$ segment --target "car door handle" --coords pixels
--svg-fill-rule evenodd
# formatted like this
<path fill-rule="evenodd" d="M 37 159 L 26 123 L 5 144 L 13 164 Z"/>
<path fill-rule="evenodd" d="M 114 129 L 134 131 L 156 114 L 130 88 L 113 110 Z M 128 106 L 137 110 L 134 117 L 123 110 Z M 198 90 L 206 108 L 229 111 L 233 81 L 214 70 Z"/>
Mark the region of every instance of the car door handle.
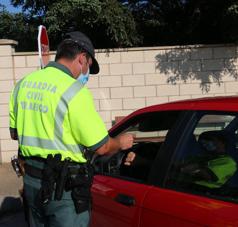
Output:
<path fill-rule="evenodd" d="M 131 206 L 135 205 L 135 201 L 134 197 L 123 194 L 118 194 L 115 198 L 114 200 L 117 202 L 127 206 Z"/>

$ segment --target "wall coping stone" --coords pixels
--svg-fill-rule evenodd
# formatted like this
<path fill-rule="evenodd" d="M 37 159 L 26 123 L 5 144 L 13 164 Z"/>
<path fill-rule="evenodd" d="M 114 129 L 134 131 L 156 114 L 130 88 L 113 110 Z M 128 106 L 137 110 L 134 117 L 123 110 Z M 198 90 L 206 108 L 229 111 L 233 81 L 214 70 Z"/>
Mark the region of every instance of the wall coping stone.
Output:
<path fill-rule="evenodd" d="M 226 47 L 236 47 L 237 45 L 233 43 L 228 43 L 230 44 L 200 44 L 190 45 L 172 46 L 163 46 L 145 47 L 140 47 L 124 48 L 106 49 L 96 49 L 95 52 L 98 53 L 108 53 L 119 52 L 123 52 L 128 51 L 126 52 L 135 51 L 141 51 L 145 50 L 146 51 L 151 50 L 155 50 L 182 49 L 204 48 Z M 13 53 L 13 56 L 33 56 L 38 55 L 38 52 L 36 51 L 32 51 L 34 52 L 17 52 Z M 50 51 L 50 55 L 55 55 L 56 53 L 56 51 Z M 14 42 L 18 43 L 16 41 L 10 40 L 8 40 Z M 1 38 L 0 40 L 0 46 L 1 44 Z"/>
<path fill-rule="evenodd" d="M 6 39 L 0 39 L 0 45 L 12 45 L 13 46 L 18 45 L 18 42 L 14 40 Z"/>
<path fill-rule="evenodd" d="M 97 53 L 112 52 L 116 52 L 135 51 L 152 50 L 159 50 L 176 49 L 184 49 L 201 48 L 207 48 L 224 47 L 235 47 L 238 45 L 234 43 L 229 43 L 227 44 L 201 44 L 187 45 L 163 46 L 145 47 L 138 47 L 124 48 L 106 49 L 97 49 L 96 51 Z"/>

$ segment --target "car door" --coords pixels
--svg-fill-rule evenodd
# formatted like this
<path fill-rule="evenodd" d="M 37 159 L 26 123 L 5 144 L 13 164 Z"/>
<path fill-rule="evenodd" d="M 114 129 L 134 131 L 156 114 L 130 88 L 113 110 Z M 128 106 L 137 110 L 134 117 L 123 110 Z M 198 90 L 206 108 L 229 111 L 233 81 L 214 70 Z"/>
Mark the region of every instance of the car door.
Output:
<path fill-rule="evenodd" d="M 179 226 L 184 227 L 189 226 L 238 226 L 238 219 L 237 215 L 238 209 L 238 187 L 238 183 L 236 180 L 236 186 L 231 186 L 232 177 L 219 188 L 209 188 L 205 186 L 198 185 L 193 182 L 183 182 L 180 171 L 174 166 L 178 166 L 178 162 L 185 159 L 187 156 L 196 155 L 200 152 L 204 152 L 202 146 L 198 143 L 200 135 L 204 132 L 214 132 L 228 135 L 226 148 L 229 148 L 229 154 L 236 159 L 234 153 L 237 153 L 236 139 L 231 138 L 238 135 L 233 134 L 227 130 L 233 121 L 237 124 L 238 117 L 237 113 L 227 112 L 201 111 L 194 111 L 194 113 L 188 121 L 187 125 L 184 129 L 184 133 L 181 133 L 173 149 L 175 153 L 167 170 L 168 173 L 162 189 L 160 185 L 151 187 L 146 195 L 142 206 L 140 227 L 153 226 Z M 156 184 L 156 176 L 153 183 Z"/>
<path fill-rule="evenodd" d="M 144 198 L 150 186 L 141 184 L 107 176 L 103 176 L 97 175 L 95 177 L 92 189 L 93 199 L 93 204 L 92 221 L 91 226 L 95 226 L 106 227 L 110 226 L 119 227 L 139 226 L 140 214 L 141 207 L 143 203 Z"/>
<path fill-rule="evenodd" d="M 149 176 L 151 169 L 154 164 L 149 165 L 144 168 L 140 166 L 124 167 L 122 162 L 119 173 L 114 167 L 113 164 L 118 163 L 118 159 L 116 155 L 103 162 L 105 163 L 101 165 L 101 174 L 97 174 L 94 178 L 92 189 L 93 200 L 92 219 L 91 226 L 103 227 L 104 226 L 124 227 L 131 226 L 140 226 L 142 206 L 148 193 L 153 187 L 149 182 Z M 178 111 L 166 111 L 161 113 L 147 113 L 135 117 L 135 119 L 128 119 L 125 125 L 121 125 L 122 131 L 118 128 L 116 129 L 117 133 L 112 135 L 114 136 L 122 132 L 129 132 L 136 135 L 136 144 L 133 151 L 138 152 L 146 152 L 151 154 L 145 155 L 150 158 L 161 149 L 167 148 L 163 146 L 164 142 L 171 133 L 177 126 L 177 122 L 181 113 Z M 163 173 L 163 165 L 159 170 Z M 148 175 L 144 174 L 148 171 Z"/>
<path fill-rule="evenodd" d="M 143 207 L 141 213 L 141 218 L 140 227 L 154 226 L 155 227 L 159 226 L 174 227 L 185 227 L 208 226 L 215 226 L 213 227 L 222 226 L 238 226 L 238 220 L 237 215 L 238 209 L 238 205 L 222 201 L 207 198 L 202 196 L 198 196 L 167 189 L 163 189 L 156 187 L 152 187 L 148 192 L 143 204 Z"/>

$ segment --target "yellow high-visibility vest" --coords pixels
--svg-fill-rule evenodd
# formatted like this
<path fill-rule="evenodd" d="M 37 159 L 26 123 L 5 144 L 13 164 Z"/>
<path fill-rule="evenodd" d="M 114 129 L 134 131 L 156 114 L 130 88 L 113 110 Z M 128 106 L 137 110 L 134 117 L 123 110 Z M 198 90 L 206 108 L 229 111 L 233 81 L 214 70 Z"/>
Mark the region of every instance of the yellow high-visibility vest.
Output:
<path fill-rule="evenodd" d="M 95 150 L 105 143 L 109 139 L 108 133 L 103 122 L 95 108 L 92 96 L 88 89 L 72 77 L 70 71 L 64 66 L 56 62 L 52 62 L 45 68 L 32 73 L 21 80 L 17 83 L 11 95 L 10 102 L 10 130 L 17 130 L 19 145 L 23 156 L 28 157 L 36 156 L 46 158 L 48 154 L 56 154 L 61 153 L 62 159 L 69 158 L 73 161 L 82 163 L 86 161 L 82 153 L 83 149 L 86 147 L 91 150 Z"/>
<path fill-rule="evenodd" d="M 228 155 L 220 155 L 216 158 L 209 161 L 208 162 L 207 168 L 210 169 L 217 178 L 217 181 L 200 180 L 195 182 L 197 184 L 211 188 L 218 188 L 225 184 L 229 179 L 233 176 L 237 169 L 237 165 L 234 159 Z"/>

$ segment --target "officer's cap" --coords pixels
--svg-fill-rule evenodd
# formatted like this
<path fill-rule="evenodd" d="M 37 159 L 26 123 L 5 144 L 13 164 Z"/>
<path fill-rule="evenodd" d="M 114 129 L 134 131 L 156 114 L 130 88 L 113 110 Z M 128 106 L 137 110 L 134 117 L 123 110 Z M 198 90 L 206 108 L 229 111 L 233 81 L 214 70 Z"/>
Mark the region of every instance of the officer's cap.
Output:
<path fill-rule="evenodd" d="M 70 32 L 65 34 L 64 39 L 71 39 L 76 42 L 78 43 L 78 45 L 86 51 L 87 51 L 90 56 L 91 56 L 92 60 L 92 64 L 90 68 L 90 74 L 97 74 L 99 71 L 99 66 L 97 61 L 95 58 L 95 51 L 92 43 L 90 39 L 83 33 L 78 31 L 73 31 L 75 32 Z"/>

